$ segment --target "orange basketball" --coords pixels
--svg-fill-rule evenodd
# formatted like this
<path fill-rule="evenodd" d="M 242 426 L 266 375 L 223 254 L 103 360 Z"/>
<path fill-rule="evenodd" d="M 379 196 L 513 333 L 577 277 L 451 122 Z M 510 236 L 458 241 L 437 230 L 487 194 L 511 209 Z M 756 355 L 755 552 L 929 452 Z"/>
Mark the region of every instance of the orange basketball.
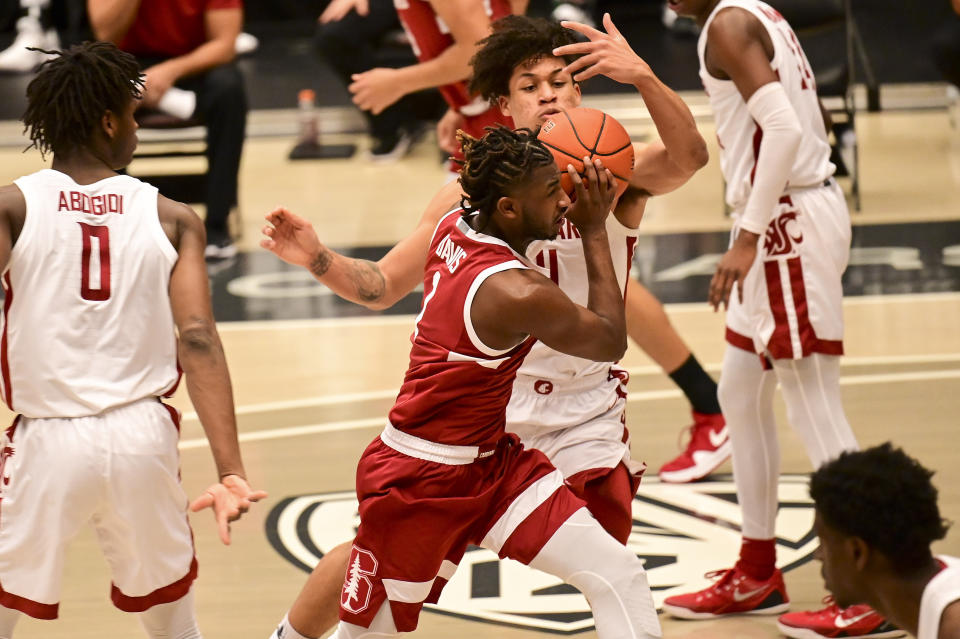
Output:
<path fill-rule="evenodd" d="M 551 116 L 541 127 L 538 138 L 552 153 L 562 174 L 562 188 L 572 196 L 574 192 L 573 183 L 566 170 L 567 164 L 572 164 L 578 173 L 583 176 L 583 157 L 599 158 L 605 167 L 611 171 L 618 183 L 618 197 L 626 190 L 634 165 L 634 150 L 629 136 L 624 127 L 610 115 L 592 108 L 579 107 Z"/>

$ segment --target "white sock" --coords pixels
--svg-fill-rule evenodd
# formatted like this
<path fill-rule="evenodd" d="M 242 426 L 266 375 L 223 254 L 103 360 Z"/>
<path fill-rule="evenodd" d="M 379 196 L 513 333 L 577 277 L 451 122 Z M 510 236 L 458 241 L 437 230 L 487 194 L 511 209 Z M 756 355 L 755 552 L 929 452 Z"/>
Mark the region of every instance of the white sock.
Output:
<path fill-rule="evenodd" d="M 285 615 L 278 627 L 274 630 L 269 639 L 314 639 L 301 634 L 290 624 L 288 615 Z"/>

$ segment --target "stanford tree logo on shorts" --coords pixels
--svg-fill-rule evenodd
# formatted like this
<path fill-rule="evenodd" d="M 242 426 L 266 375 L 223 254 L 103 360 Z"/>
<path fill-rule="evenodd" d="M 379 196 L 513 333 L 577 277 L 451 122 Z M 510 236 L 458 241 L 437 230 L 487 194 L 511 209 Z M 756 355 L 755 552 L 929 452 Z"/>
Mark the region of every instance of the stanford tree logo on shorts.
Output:
<path fill-rule="evenodd" d="M 628 544 L 644 562 L 657 606 L 669 595 L 701 589 L 712 582 L 703 576 L 711 570 L 731 567 L 739 552 L 741 515 L 732 478 L 718 475 L 711 480 L 692 484 L 667 484 L 645 478 L 633 503 L 633 529 Z M 500 561 L 494 552 L 470 547 L 436 605 L 425 605 L 424 610 L 487 622 L 564 633 L 579 632 L 593 627 L 593 619 L 586 601 L 577 590 L 548 575 L 511 560 Z M 335 546 L 353 538 L 359 520 L 356 497 L 352 491 L 287 497 L 274 507 L 267 520 L 267 535 L 274 548 L 286 559 L 308 573 L 323 554 Z M 778 565 L 786 572 L 810 560 L 817 543 L 806 475 L 785 475 L 779 480 L 779 512 L 776 526 Z M 368 575 L 376 573 L 376 560 L 368 551 L 353 547 L 340 602 L 349 610 L 360 612 L 369 603 Z"/>

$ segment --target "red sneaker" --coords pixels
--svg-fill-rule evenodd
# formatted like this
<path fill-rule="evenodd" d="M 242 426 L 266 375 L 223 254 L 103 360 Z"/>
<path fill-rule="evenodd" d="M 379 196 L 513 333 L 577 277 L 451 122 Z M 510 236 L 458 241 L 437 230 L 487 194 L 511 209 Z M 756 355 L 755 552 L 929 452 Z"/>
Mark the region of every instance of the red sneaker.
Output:
<path fill-rule="evenodd" d="M 875 610 L 866 605 L 856 605 L 843 609 L 836 605 L 832 597 L 828 595 L 822 602 L 828 605 L 822 610 L 793 612 L 781 615 L 778 620 L 778 628 L 782 634 L 795 639 L 814 639 L 848 637 L 857 637 L 863 639 L 882 639 L 906 636 L 906 633 L 889 622 Z"/>
<path fill-rule="evenodd" d="M 672 596 L 667 598 L 662 606 L 664 611 L 676 617 L 686 619 L 704 619 L 733 614 L 775 614 L 784 612 L 790 607 L 781 571 L 777 568 L 769 579 L 761 581 L 751 578 L 736 567 L 727 570 L 715 571 L 707 574 L 707 578 L 720 577 L 712 586 L 697 592 Z"/>
<path fill-rule="evenodd" d="M 728 459 L 731 453 L 731 447 L 727 428 L 722 414 L 703 414 L 693 411 L 694 422 L 690 427 L 691 437 L 684 452 L 673 460 L 663 465 L 658 474 L 662 481 L 672 483 L 686 483 L 704 478 Z"/>

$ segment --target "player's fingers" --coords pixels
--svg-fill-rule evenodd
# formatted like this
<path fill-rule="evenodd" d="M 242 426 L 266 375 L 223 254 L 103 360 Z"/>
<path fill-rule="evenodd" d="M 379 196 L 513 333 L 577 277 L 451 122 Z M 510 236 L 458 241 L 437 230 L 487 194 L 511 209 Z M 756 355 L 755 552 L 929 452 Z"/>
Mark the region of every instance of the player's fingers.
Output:
<path fill-rule="evenodd" d="M 603 16 L 602 22 L 605 29 L 608 34 L 613 37 L 618 38 L 616 37 L 622 38 L 622 35 L 614 24 L 610 15 L 609 12 L 605 12 Z"/>
<path fill-rule="evenodd" d="M 267 497 L 268 493 L 262 490 L 255 491 L 251 491 L 246 497 L 252 502 L 256 502 Z"/>
<path fill-rule="evenodd" d="M 221 502 L 215 508 L 215 516 L 221 541 L 226 545 L 230 544 L 229 511 L 227 506 Z"/>
<path fill-rule="evenodd" d="M 591 53 L 597 45 L 593 42 L 588 41 L 586 42 L 579 42 L 563 45 L 553 49 L 552 53 L 556 57 L 561 57 L 571 55 L 579 55 Z"/>
<path fill-rule="evenodd" d="M 192 512 L 196 512 L 214 505 L 214 496 L 208 492 L 192 501 L 189 507 Z"/>
<path fill-rule="evenodd" d="M 737 291 L 738 299 L 741 304 L 743 303 L 743 296 L 744 282 L 746 273 L 740 273 L 736 281 L 737 287 Z"/>
<path fill-rule="evenodd" d="M 596 61 L 593 55 L 585 55 L 570 63 L 564 68 L 564 72 L 574 75 L 576 73 L 581 71 Z"/>
<path fill-rule="evenodd" d="M 261 239 L 260 244 L 261 248 L 272 251 L 276 248 L 276 242 L 271 239 Z"/>
<path fill-rule="evenodd" d="M 560 23 L 562 27 L 578 32 L 586 36 L 591 40 L 601 38 L 606 34 L 588 25 L 576 22 L 563 20 Z"/>

